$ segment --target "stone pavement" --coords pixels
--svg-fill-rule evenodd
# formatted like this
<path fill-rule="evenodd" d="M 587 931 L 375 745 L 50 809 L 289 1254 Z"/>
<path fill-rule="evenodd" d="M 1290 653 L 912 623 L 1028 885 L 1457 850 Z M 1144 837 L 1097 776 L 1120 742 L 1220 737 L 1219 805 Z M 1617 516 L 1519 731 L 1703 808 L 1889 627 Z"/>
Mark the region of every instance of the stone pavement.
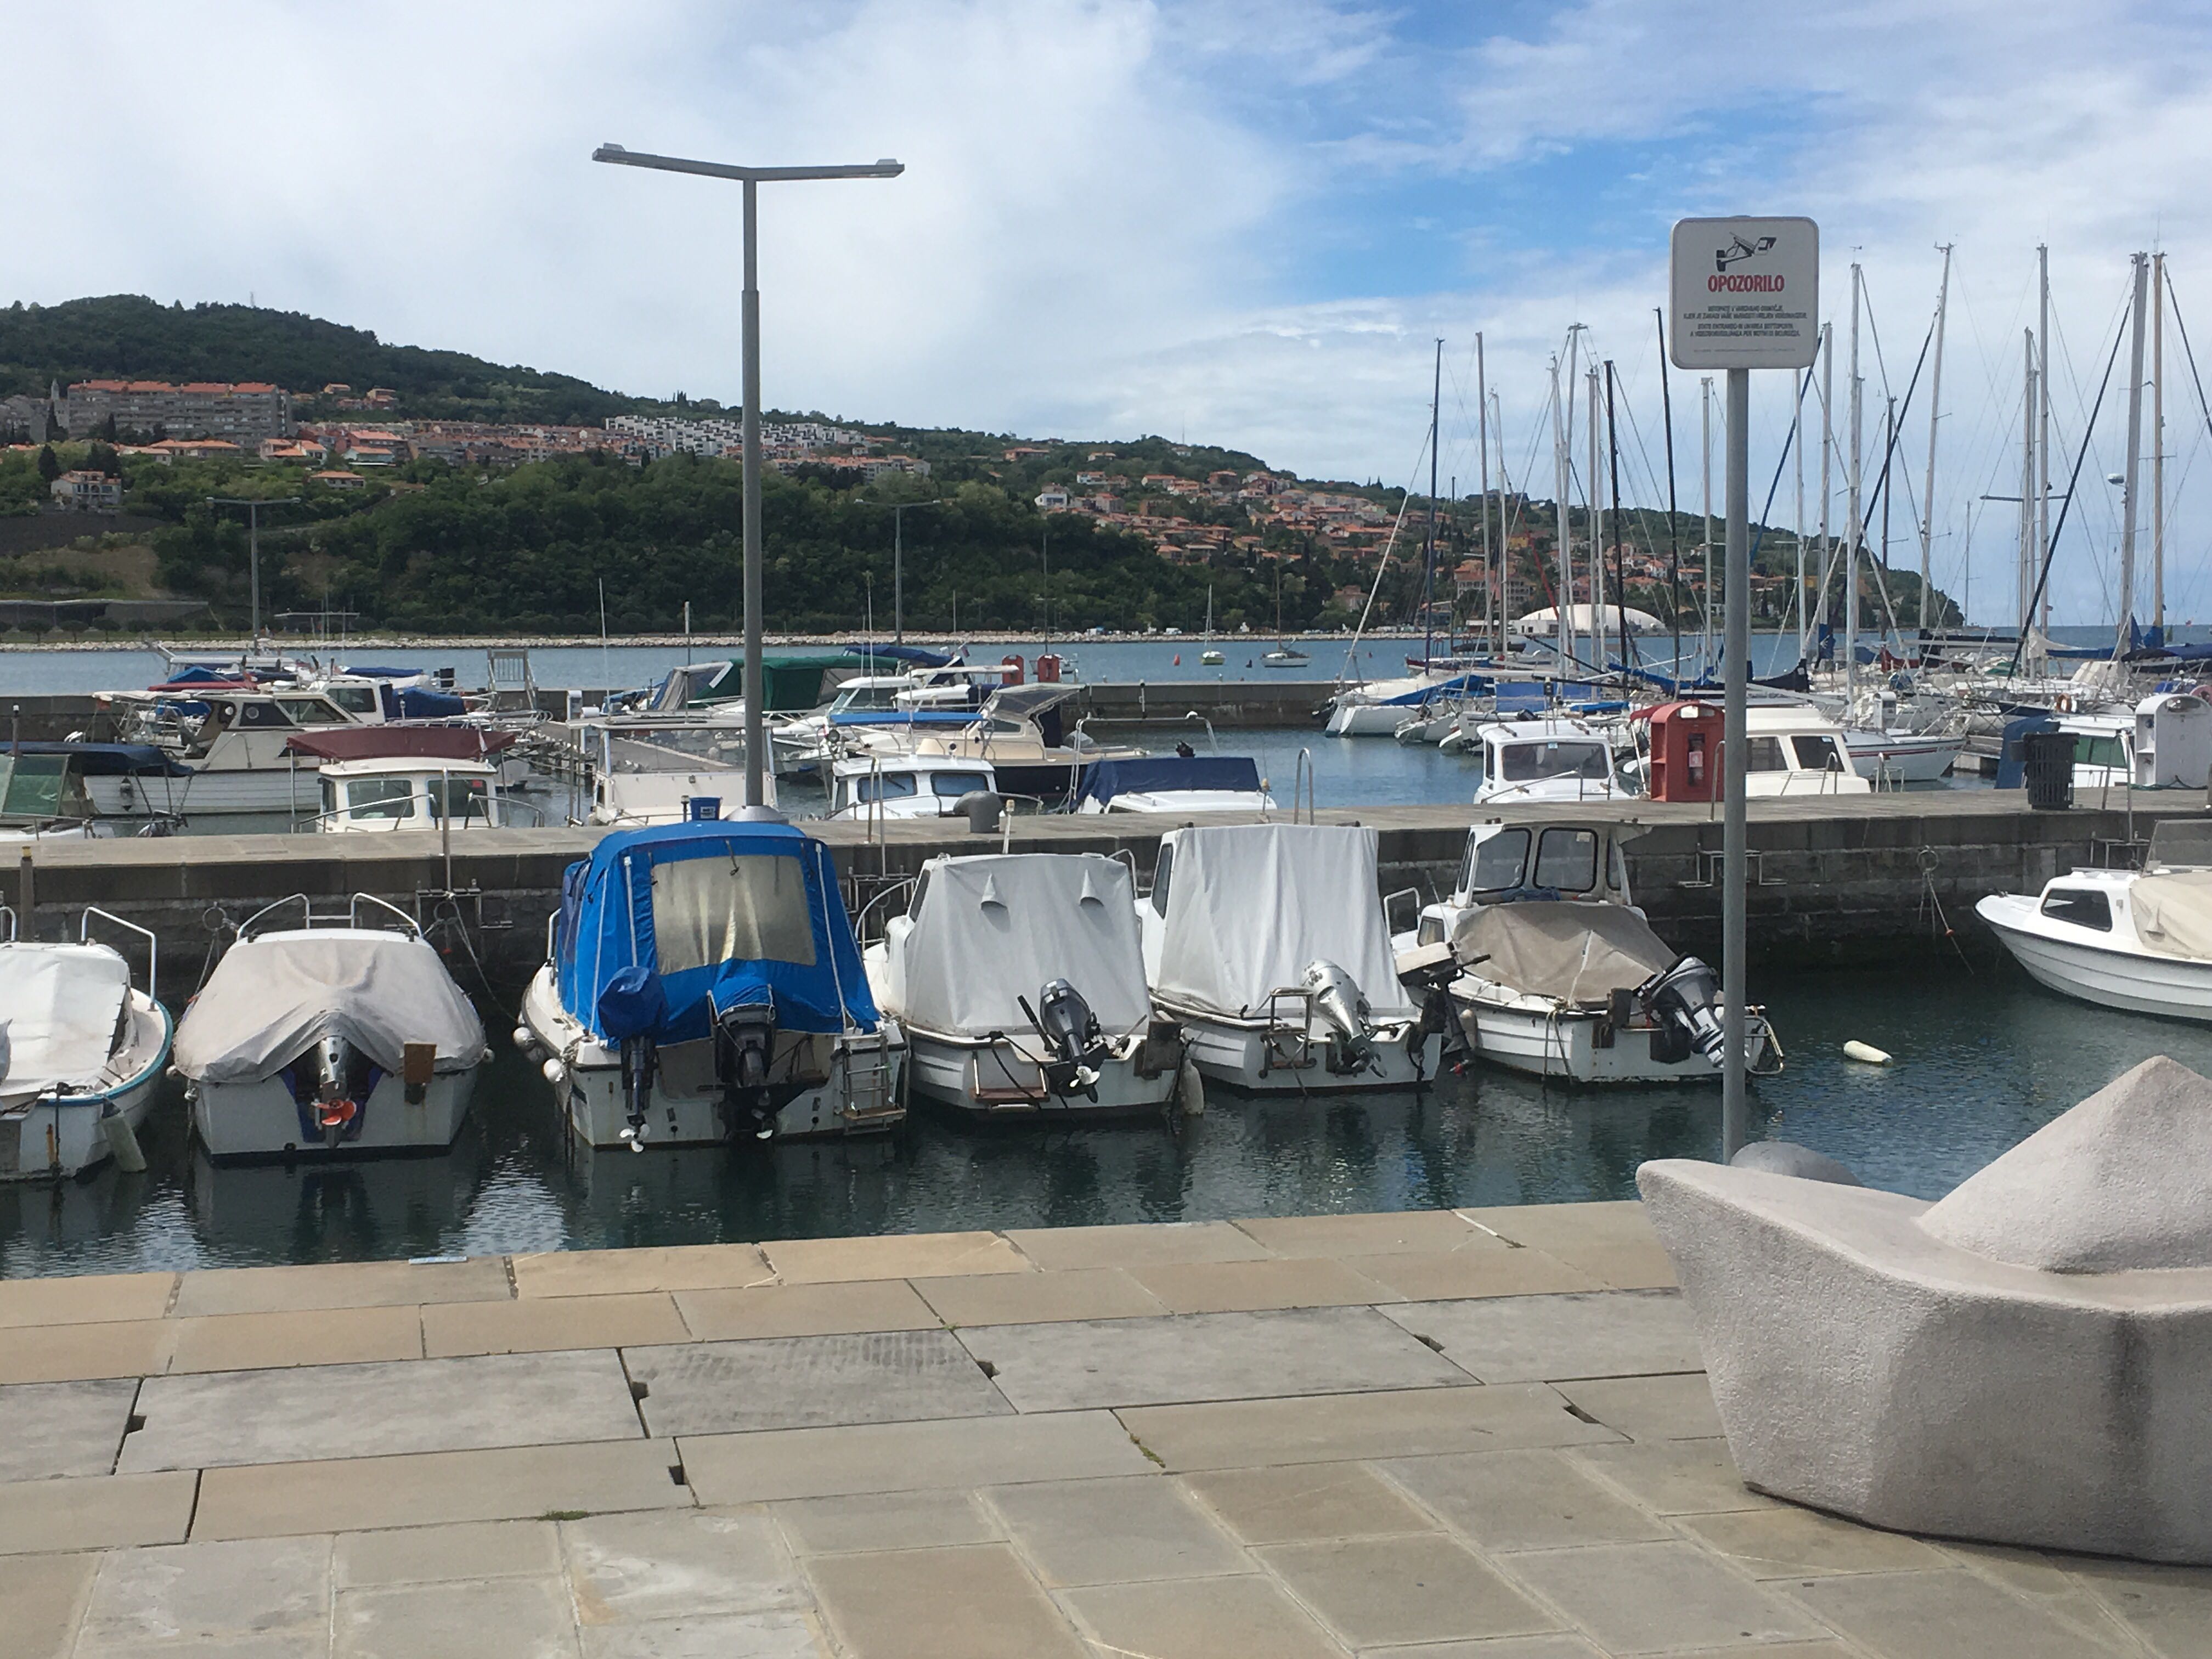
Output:
<path fill-rule="evenodd" d="M 1772 1650 L 1805 1659 L 2212 1656 L 2212 1573 L 1914 1540 L 1775 1503 L 1745 1489 L 1732 1469 L 1668 1265 L 1633 1203 L 840 1240 L 0 1282 L 0 1654 L 6 1659 L 1571 1659 Z"/>

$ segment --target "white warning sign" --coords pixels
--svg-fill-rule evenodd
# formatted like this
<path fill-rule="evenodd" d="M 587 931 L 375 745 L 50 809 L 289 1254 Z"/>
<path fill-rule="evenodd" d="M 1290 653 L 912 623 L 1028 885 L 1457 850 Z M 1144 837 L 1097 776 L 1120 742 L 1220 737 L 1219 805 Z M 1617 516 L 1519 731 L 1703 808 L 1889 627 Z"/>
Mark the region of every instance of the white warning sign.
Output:
<path fill-rule="evenodd" d="M 1669 354 L 1675 365 L 1685 369 L 1802 368 L 1814 362 L 1819 342 L 1819 232 L 1814 222 L 1806 217 L 1681 219 L 1674 227 L 1671 245 L 1671 313 L 1668 325 Z"/>

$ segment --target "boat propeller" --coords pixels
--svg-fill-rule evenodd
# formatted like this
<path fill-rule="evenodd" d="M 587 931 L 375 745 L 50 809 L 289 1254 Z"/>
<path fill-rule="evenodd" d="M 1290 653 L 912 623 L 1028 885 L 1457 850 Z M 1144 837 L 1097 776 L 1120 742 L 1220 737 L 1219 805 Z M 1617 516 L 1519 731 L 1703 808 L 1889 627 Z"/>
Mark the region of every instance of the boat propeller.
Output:
<path fill-rule="evenodd" d="M 621 1044 L 621 1068 L 627 1125 L 620 1133 L 620 1139 L 635 1152 L 644 1152 L 647 1132 L 647 1115 L 657 1064 L 657 1049 L 649 1036 L 636 1034 L 623 1039 Z"/>
<path fill-rule="evenodd" d="M 1334 1031 L 1328 1042 L 1327 1070 L 1344 1076 L 1367 1069 L 1372 1062 L 1373 1031 L 1370 1006 L 1352 974 L 1328 959 L 1316 959 L 1306 967 L 1300 983 L 1311 1008 Z"/>
<path fill-rule="evenodd" d="M 1686 1059 L 1693 1048 L 1717 1066 L 1721 1064 L 1726 1040 L 1718 1007 L 1719 984 L 1713 969 L 1697 957 L 1685 956 L 1637 988 L 1636 997 L 1659 1024 L 1652 1042 L 1652 1058 L 1666 1064 Z"/>
<path fill-rule="evenodd" d="M 342 1133 L 358 1115 L 359 1107 L 347 1085 L 354 1054 L 351 1044 L 340 1036 L 328 1034 L 318 1039 L 313 1052 L 315 1078 L 314 1121 L 326 1133 L 335 1132 Z"/>
<path fill-rule="evenodd" d="M 1092 1104 L 1097 1102 L 1097 1083 L 1109 1048 L 1098 1022 L 1088 1004 L 1067 981 L 1059 978 L 1042 986 L 1036 1009 L 1024 997 L 1017 1000 L 1055 1059 L 1046 1062 L 1042 1068 L 1045 1085 L 1054 1095 L 1064 1097 L 1080 1091 Z"/>

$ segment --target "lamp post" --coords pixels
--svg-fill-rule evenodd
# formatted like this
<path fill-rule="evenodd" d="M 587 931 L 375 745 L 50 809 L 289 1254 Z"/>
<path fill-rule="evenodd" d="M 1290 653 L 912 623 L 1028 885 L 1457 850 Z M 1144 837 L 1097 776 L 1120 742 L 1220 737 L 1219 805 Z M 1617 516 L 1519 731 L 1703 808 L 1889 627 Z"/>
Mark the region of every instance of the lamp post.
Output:
<path fill-rule="evenodd" d="M 903 645 L 902 606 L 902 519 L 904 511 L 942 505 L 941 497 L 902 502 L 890 502 L 860 500 L 855 504 L 893 512 L 895 526 L 894 568 L 894 644 Z"/>
<path fill-rule="evenodd" d="M 259 643 L 260 600 L 258 546 L 258 514 L 261 507 L 272 505 L 295 504 L 301 499 L 297 496 L 284 498 L 228 498 L 210 496 L 206 500 L 213 506 L 242 506 L 247 508 L 249 516 L 249 554 L 251 605 L 251 636 L 255 647 Z"/>
<path fill-rule="evenodd" d="M 766 746 L 762 685 L 762 627 L 763 591 L 759 480 L 759 303 L 757 258 L 757 187 L 760 183 L 896 177 L 905 169 L 890 158 L 859 166 L 752 167 L 634 152 L 608 143 L 592 152 L 596 161 L 738 181 L 743 185 L 742 380 L 743 384 L 743 511 L 746 811 L 749 816 L 765 816 L 763 766 Z"/>

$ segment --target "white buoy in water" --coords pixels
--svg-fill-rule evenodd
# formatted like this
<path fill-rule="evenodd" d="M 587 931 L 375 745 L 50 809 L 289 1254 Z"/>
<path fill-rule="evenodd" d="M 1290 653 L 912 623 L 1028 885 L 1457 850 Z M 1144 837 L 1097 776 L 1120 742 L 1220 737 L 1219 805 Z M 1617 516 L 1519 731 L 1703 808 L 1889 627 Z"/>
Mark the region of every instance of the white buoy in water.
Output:
<path fill-rule="evenodd" d="M 1893 1058 L 1889 1053 L 1855 1039 L 1846 1041 L 1843 1045 L 1843 1053 L 1847 1059 L 1870 1065 L 1881 1066 L 1891 1064 Z"/>

